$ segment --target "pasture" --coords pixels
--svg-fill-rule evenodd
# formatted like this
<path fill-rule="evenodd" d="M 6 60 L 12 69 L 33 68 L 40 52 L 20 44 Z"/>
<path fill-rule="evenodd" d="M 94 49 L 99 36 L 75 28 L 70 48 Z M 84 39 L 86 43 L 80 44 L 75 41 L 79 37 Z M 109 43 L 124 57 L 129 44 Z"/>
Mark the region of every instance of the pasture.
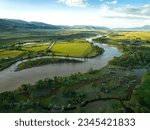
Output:
<path fill-rule="evenodd" d="M 0 59 L 5 59 L 14 58 L 20 55 L 21 53 L 22 55 L 22 51 L 16 50 L 0 50 Z"/>
<path fill-rule="evenodd" d="M 84 42 L 78 41 L 77 42 L 73 41 L 74 42 L 57 42 L 52 49 L 52 53 L 55 55 L 63 56 L 78 57 L 91 57 L 96 55 L 97 53 L 93 46 L 89 43 L 85 41 Z"/>

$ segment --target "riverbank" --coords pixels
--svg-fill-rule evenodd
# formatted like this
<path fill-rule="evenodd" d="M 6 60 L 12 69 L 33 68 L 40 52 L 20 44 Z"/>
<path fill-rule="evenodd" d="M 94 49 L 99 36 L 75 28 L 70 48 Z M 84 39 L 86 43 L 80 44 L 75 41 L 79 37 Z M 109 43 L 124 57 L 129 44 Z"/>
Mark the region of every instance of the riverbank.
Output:
<path fill-rule="evenodd" d="M 15 71 L 18 71 L 34 67 L 36 67 L 49 64 L 60 63 L 82 63 L 82 61 L 80 60 L 70 59 L 56 58 L 42 58 L 41 56 L 41 59 L 30 60 L 20 63 L 17 67 Z"/>
<path fill-rule="evenodd" d="M 87 73 L 83 74 L 79 73 L 73 74 L 71 76 L 63 77 L 55 77 L 52 79 L 46 78 L 48 79 L 38 81 L 33 85 L 29 84 L 23 85 L 16 90 L 11 92 L 5 92 L 0 94 L 1 98 L 0 99 L 0 112 L 126 112 L 125 108 L 122 105 L 120 101 L 122 101 L 126 99 L 130 87 L 133 87 L 133 83 L 135 83 L 136 79 L 135 75 L 132 72 L 119 68 L 109 66 L 100 70 L 96 70 L 90 69 Z M 105 105 L 109 102 L 109 104 Z"/>
<path fill-rule="evenodd" d="M 75 73 L 82 72 L 80 73 L 85 73 L 91 68 L 96 69 L 100 69 L 107 65 L 109 61 L 111 61 L 114 57 L 118 57 L 121 56 L 121 53 L 117 48 L 109 46 L 106 44 L 101 44 L 94 42 L 93 43 L 93 44 L 99 46 L 99 48 L 103 48 L 104 50 L 103 54 L 93 58 L 87 59 L 86 60 L 86 62 L 82 63 L 75 63 L 77 64 L 67 63 L 60 64 L 58 63 L 52 64 L 36 67 L 15 72 L 14 71 L 21 62 L 22 61 L 19 61 L 8 68 L 2 71 L 0 71 L 0 90 L 1 92 L 8 91 L 12 91 L 16 89 L 23 84 L 27 84 L 28 83 L 33 84 L 37 81 L 48 77 L 51 78 L 52 78 L 55 76 L 68 76 Z M 85 59 L 79 58 L 79 60 L 83 60 L 84 61 Z M 56 57 L 55 55 L 55 58 L 59 58 L 61 57 Z M 41 57 L 38 58 L 41 59 Z M 49 58 L 51 57 L 46 57 Z M 74 59 L 76 59 L 75 57 Z M 77 59 L 78 61 L 78 58 Z"/>

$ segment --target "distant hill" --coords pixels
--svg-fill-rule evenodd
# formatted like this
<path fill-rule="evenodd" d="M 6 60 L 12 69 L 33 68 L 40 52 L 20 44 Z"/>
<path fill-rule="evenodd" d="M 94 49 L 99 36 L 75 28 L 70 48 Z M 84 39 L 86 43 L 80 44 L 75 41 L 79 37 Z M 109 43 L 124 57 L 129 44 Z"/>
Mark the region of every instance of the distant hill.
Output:
<path fill-rule="evenodd" d="M 80 29 L 93 30 L 109 30 L 109 28 L 101 26 L 95 26 L 81 25 L 76 25 L 71 27 L 74 29 Z"/>
<path fill-rule="evenodd" d="M 22 20 L 8 19 L 0 19 L 0 31 L 9 31 L 23 29 L 79 29 L 94 30 L 106 30 L 110 29 L 106 27 L 92 26 L 85 26 L 83 25 L 69 26 L 53 25 L 40 22 L 27 22 Z"/>
<path fill-rule="evenodd" d="M 62 29 L 58 26 L 53 25 L 37 22 L 28 22 L 21 20 L 6 19 L 0 19 L 0 30 L 3 31 L 8 31 L 20 29 Z"/>
<path fill-rule="evenodd" d="M 115 28 L 112 30 L 125 31 L 150 31 L 150 25 L 144 25 L 146 26 L 132 28 Z"/>

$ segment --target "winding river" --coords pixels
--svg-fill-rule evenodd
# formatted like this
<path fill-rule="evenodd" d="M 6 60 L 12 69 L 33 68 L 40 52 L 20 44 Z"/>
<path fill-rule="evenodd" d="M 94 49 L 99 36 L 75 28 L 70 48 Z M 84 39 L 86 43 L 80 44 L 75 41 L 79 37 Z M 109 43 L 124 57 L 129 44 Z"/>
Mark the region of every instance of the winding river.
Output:
<path fill-rule="evenodd" d="M 94 45 L 104 49 L 105 51 L 103 54 L 98 56 L 94 58 L 86 59 L 86 61 L 82 63 L 59 63 L 46 65 L 38 67 L 31 68 L 20 71 L 15 72 L 14 70 L 16 69 L 17 65 L 21 63 L 21 62 L 25 62 L 27 60 L 17 62 L 8 68 L 2 71 L 0 71 L 0 92 L 9 91 L 15 90 L 15 89 L 19 87 L 23 84 L 31 83 L 32 84 L 41 79 L 48 78 L 46 77 L 52 78 L 55 76 L 67 76 L 74 73 L 79 72 L 84 73 L 88 71 L 91 67 L 94 69 L 100 69 L 107 65 L 109 61 L 113 59 L 115 57 L 119 57 L 123 54 L 115 47 L 113 47 L 106 44 L 100 44 L 91 40 L 94 38 L 88 38 L 90 39 L 85 39 L 90 42 Z M 80 58 L 79 58 L 79 60 L 85 60 Z M 63 57 L 58 57 L 61 58 L 65 58 Z M 42 58 L 46 58 L 48 57 L 44 57 Z"/>

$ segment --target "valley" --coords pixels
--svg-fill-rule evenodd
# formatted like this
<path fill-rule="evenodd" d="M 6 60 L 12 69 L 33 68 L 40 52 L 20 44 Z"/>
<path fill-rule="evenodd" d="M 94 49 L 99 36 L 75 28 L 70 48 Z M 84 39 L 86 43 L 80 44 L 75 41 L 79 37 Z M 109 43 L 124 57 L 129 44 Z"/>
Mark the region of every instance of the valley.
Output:
<path fill-rule="evenodd" d="M 57 30 L 41 29 L 30 29 L 22 31 L 15 30 L 13 33 L 5 31 L 0 34 L 0 92 L 0 112 L 25 112 L 29 113 L 36 112 L 49 112 L 53 113 L 60 112 L 72 112 L 76 113 L 81 112 L 90 112 L 94 113 L 98 112 L 102 113 L 111 112 L 119 112 L 123 113 L 134 112 L 150 112 L 149 96 L 150 86 L 149 80 L 150 58 L 150 32 L 135 32 L 131 31 L 127 32 L 108 30 L 95 30 L 73 29 L 61 29 Z M 143 68 L 146 71 L 142 72 Z"/>

